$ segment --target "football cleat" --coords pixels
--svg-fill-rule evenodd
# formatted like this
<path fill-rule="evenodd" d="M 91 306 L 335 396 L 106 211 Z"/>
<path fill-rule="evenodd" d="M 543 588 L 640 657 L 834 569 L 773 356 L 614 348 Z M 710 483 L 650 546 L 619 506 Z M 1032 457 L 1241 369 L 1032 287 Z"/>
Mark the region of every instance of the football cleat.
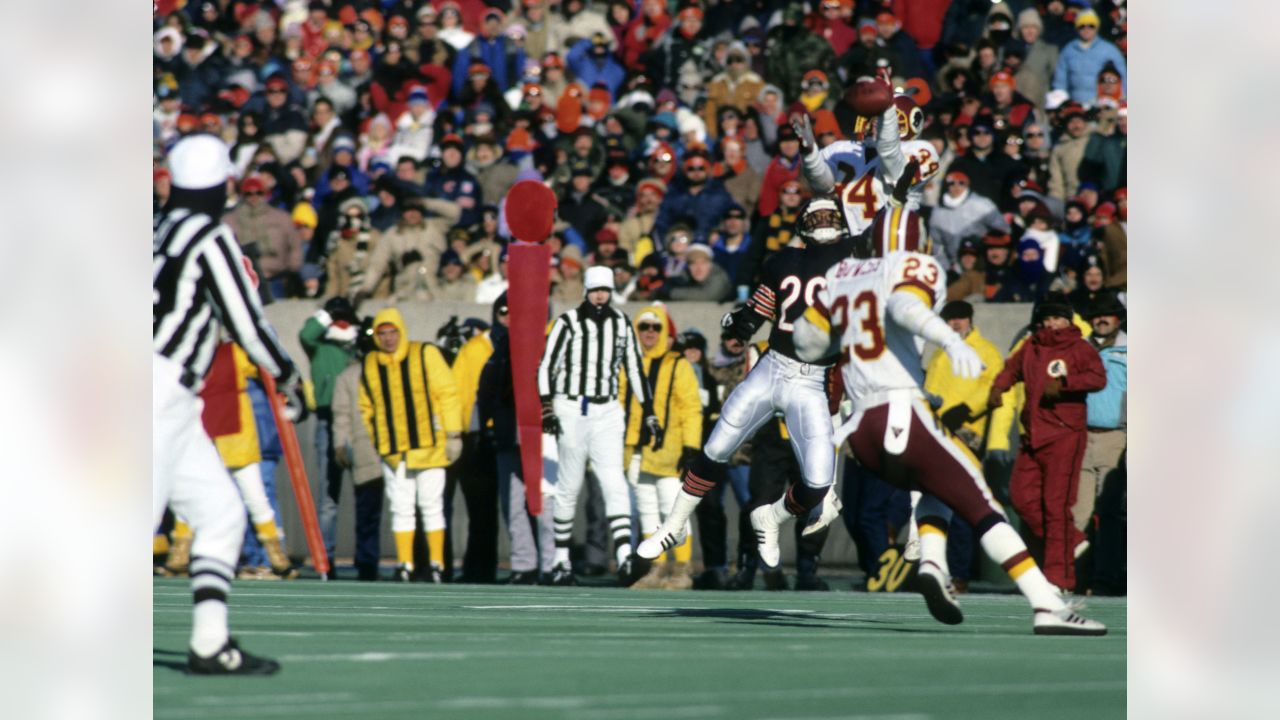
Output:
<path fill-rule="evenodd" d="M 412 569 L 406 564 L 401 564 L 395 569 L 393 576 L 393 581 L 398 582 L 410 582 L 412 579 Z"/>
<path fill-rule="evenodd" d="M 802 536 L 808 536 L 824 529 L 839 517 L 843 507 L 841 500 L 837 497 L 834 486 L 826 493 L 821 507 L 821 511 L 816 518 L 810 521 L 802 530 Z"/>
<path fill-rule="evenodd" d="M 767 568 L 776 568 L 780 562 L 779 531 L 780 526 L 775 517 L 774 511 L 771 505 L 763 505 L 752 511 L 750 515 L 751 523 L 756 532 L 758 548 L 758 553 L 761 563 Z"/>
<path fill-rule="evenodd" d="M 686 534 L 683 527 L 678 531 L 667 531 L 664 525 L 653 535 L 643 540 L 636 548 L 636 554 L 647 561 L 655 559 L 668 550 L 680 544 L 684 541 Z"/>
<path fill-rule="evenodd" d="M 1102 636 L 1107 634 L 1107 627 L 1099 622 L 1079 615 L 1069 608 L 1054 611 L 1035 609 L 1033 627 L 1035 635 L 1064 635 L 1087 636 Z"/>
<path fill-rule="evenodd" d="M 553 586 L 577 586 L 578 582 L 576 577 L 572 571 L 568 566 L 562 564 L 555 567 L 552 572 L 547 584 Z"/>
<path fill-rule="evenodd" d="M 536 585 L 538 581 L 538 574 L 536 570 L 531 571 L 513 571 L 503 584 L 511 585 Z"/>
<path fill-rule="evenodd" d="M 765 589 L 767 591 L 785 591 L 789 589 L 785 574 L 780 567 L 775 568 L 765 568 L 762 573 Z"/>
<path fill-rule="evenodd" d="M 222 648 L 209 658 L 200 656 L 188 649 L 188 674 L 213 675 L 268 675 L 276 673 L 280 668 L 280 664 L 272 659 L 253 655 L 240 649 L 235 638 L 229 638 Z"/>
<path fill-rule="evenodd" d="M 949 625 L 960 624 L 963 620 L 963 615 L 949 577 L 932 560 L 920 563 L 915 581 L 915 588 L 924 598 L 930 613 L 936 621 Z"/>
<path fill-rule="evenodd" d="M 830 591 L 829 585 L 814 573 L 798 573 L 795 582 L 793 589 L 796 591 Z"/>

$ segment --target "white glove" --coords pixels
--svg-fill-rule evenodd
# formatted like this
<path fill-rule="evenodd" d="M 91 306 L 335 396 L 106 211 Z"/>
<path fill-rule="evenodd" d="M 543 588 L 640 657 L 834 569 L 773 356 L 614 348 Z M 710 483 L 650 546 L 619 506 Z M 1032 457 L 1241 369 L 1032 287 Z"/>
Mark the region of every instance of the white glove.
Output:
<path fill-rule="evenodd" d="M 963 379 L 977 379 L 985 367 L 975 350 L 957 335 L 955 339 L 943 348 L 951 362 L 952 373 Z"/>
<path fill-rule="evenodd" d="M 806 155 L 813 150 L 817 150 L 817 145 L 810 121 L 808 113 L 793 113 L 790 118 L 790 123 L 797 135 L 801 143 L 801 152 Z"/>
<path fill-rule="evenodd" d="M 314 313 L 313 317 L 323 326 L 327 328 L 331 326 L 333 322 L 331 315 L 323 309 L 319 309 Z"/>
<path fill-rule="evenodd" d="M 343 322 L 330 325 L 326 331 L 325 338 L 338 343 L 350 343 L 355 341 L 358 335 L 359 330 L 358 326 Z"/>

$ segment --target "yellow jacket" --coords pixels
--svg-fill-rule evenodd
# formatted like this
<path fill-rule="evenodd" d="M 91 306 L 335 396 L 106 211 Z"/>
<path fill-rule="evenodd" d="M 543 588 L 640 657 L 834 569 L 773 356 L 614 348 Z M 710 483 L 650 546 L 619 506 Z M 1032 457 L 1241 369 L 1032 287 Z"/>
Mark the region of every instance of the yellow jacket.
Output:
<path fill-rule="evenodd" d="M 483 368 L 493 352 L 493 344 L 488 332 L 483 332 L 469 339 L 459 350 L 452 367 L 453 376 L 457 386 L 464 431 L 479 431 L 478 419 L 474 415 L 474 411 L 480 378 Z"/>
<path fill-rule="evenodd" d="M 409 340 L 401 314 L 393 307 L 380 310 L 374 317 L 374 328 L 386 323 L 394 324 L 400 331 L 400 342 L 394 352 L 377 351 L 369 353 L 364 360 L 359 402 L 362 419 L 378 453 L 391 466 L 399 465 L 402 455 L 410 469 L 445 467 L 449 464 L 445 455 L 446 433 L 462 431 L 461 409 L 458 392 L 452 372 L 438 349 L 429 344 Z"/>
<path fill-rule="evenodd" d="M 653 411 L 665 431 L 664 445 L 656 450 L 647 446 L 641 449 L 641 471 L 661 477 L 678 476 L 678 463 L 684 448 L 701 448 L 703 414 L 697 378 L 692 367 L 682 354 L 669 350 L 669 336 L 663 331 L 654 347 L 644 352 L 642 359 L 642 371 L 649 379 L 653 392 Z M 621 379 L 619 396 L 628 410 L 628 425 L 625 442 L 628 448 L 639 445 L 642 413 L 639 401 L 626 389 L 625 376 Z M 666 310 L 657 305 L 648 307 L 638 315 L 650 313 L 658 315 L 660 324 L 667 326 Z"/>
<path fill-rule="evenodd" d="M 237 399 L 240 430 L 236 433 L 214 437 L 215 445 L 225 466 L 230 469 L 236 470 L 261 461 L 261 451 L 251 399 L 247 391 L 248 378 L 256 378 L 258 374 L 256 366 L 252 363 L 239 345 L 233 343 L 232 350 L 236 380 Z"/>
<path fill-rule="evenodd" d="M 1014 422 L 1020 415 L 1021 409 L 1025 402 L 1025 388 L 1023 382 L 1017 382 L 1002 395 L 1002 405 L 991 412 L 991 424 L 988 434 L 987 451 L 1011 449 L 1011 432 Z M 1088 337 L 1092 332 L 1092 327 L 1078 315 L 1073 314 L 1073 324 L 1080 329 L 1083 337 Z M 1030 337 L 1032 333 L 1025 333 L 1010 349 L 1010 356 Z M 1019 433 L 1024 432 L 1019 422 Z"/>
<path fill-rule="evenodd" d="M 924 390 L 942 398 L 943 402 L 939 414 L 961 403 L 965 404 L 974 416 L 986 408 L 988 397 L 992 383 L 1003 367 L 1003 359 L 997 348 L 974 327 L 964 341 L 977 352 L 985 367 L 979 377 L 971 380 L 958 377 L 952 371 L 949 359 L 943 351 L 937 350 L 927 366 Z M 964 426 L 981 436 L 987 421 L 983 419 L 969 422 Z"/>

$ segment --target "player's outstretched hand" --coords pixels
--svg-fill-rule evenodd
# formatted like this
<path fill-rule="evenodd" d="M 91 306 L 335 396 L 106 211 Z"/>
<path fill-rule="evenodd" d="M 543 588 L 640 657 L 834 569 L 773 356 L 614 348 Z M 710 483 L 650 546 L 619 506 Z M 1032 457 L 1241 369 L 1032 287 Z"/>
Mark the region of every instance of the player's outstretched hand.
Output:
<path fill-rule="evenodd" d="M 790 123 L 798 138 L 801 144 L 801 155 L 808 155 L 812 149 L 816 148 L 816 142 L 808 113 L 799 113 L 797 112 L 790 115 Z"/>
<path fill-rule="evenodd" d="M 900 206 L 906 203 L 910 188 L 914 185 L 919 172 L 919 161 L 913 158 L 907 164 L 897 182 L 892 193 L 893 200 Z"/>
<path fill-rule="evenodd" d="M 980 376 L 984 366 L 976 351 L 957 335 L 955 339 L 943 348 L 950 360 L 953 373 L 963 379 L 975 379 Z"/>

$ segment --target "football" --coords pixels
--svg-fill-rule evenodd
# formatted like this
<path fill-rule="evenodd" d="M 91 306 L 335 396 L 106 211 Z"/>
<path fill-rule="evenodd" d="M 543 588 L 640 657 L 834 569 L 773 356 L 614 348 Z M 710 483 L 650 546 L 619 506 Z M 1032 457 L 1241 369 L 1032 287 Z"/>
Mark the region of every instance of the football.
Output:
<path fill-rule="evenodd" d="M 854 85 L 846 93 L 845 100 L 855 111 L 858 115 L 868 117 L 877 117 L 890 107 L 893 101 L 893 93 L 892 86 L 876 78 L 864 76 L 857 79 Z"/>

